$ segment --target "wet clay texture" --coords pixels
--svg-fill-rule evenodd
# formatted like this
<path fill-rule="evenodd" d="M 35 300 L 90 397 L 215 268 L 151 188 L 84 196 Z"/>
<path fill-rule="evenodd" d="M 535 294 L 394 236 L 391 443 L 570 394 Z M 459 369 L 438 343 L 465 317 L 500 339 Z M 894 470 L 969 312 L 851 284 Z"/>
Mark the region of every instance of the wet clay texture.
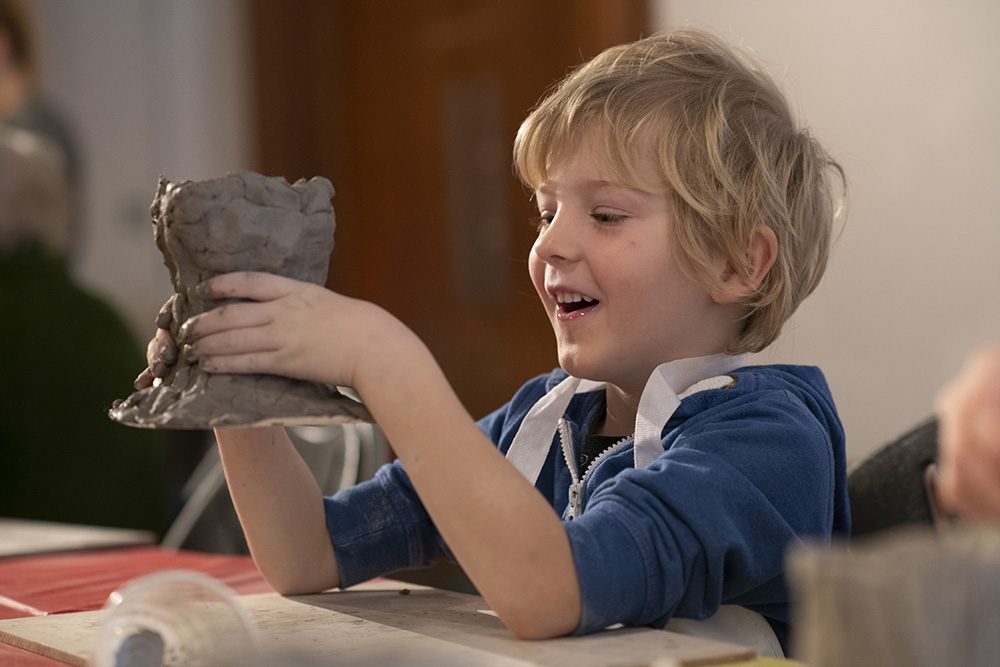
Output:
<path fill-rule="evenodd" d="M 331 202 L 334 191 L 328 179 L 318 177 L 290 185 L 286 180 L 242 171 L 218 179 L 174 183 L 161 178 L 151 209 L 155 241 L 164 258 L 175 293 L 169 324 L 161 321 L 177 341 L 179 328 L 189 317 L 226 303 L 200 295 L 194 287 L 214 275 L 236 271 L 266 272 L 324 285 L 334 242 L 335 217 Z M 159 385 L 138 391 L 117 402 L 109 414 L 112 419 L 126 425 L 148 428 L 203 429 L 220 427 L 277 424 L 317 424 L 371 420 L 365 407 L 330 386 L 271 375 L 208 374 L 181 358 Z"/>

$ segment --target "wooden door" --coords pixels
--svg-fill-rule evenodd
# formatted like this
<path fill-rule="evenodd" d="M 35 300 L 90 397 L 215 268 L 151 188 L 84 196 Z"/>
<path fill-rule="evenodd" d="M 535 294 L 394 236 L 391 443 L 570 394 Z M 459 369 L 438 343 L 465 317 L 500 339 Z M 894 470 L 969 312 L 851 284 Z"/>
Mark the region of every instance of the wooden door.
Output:
<path fill-rule="evenodd" d="M 556 366 L 553 336 L 527 275 L 526 260 L 535 232 L 529 220 L 535 213 L 527 192 L 512 175 L 511 148 L 518 125 L 544 92 L 567 72 L 607 46 L 647 35 L 645 2 L 638 0 L 253 0 L 252 25 L 259 171 L 292 179 L 320 174 L 329 177 L 336 187 L 337 232 L 328 285 L 339 292 L 377 302 L 404 321 L 427 343 L 469 411 L 476 419 L 504 403 L 525 380 Z"/>

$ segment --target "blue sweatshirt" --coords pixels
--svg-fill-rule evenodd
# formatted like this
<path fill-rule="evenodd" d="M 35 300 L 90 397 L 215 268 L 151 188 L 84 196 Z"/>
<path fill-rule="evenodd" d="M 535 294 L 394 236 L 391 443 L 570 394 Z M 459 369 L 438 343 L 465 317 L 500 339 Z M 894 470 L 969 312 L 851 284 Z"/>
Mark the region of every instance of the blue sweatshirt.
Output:
<path fill-rule="evenodd" d="M 582 612 L 576 634 L 596 631 L 612 624 L 663 627 L 671 617 L 706 619 L 723 604 L 742 605 L 765 616 L 787 652 L 788 624 L 788 591 L 783 576 L 785 548 L 801 538 L 822 539 L 850 532 L 843 430 L 821 371 L 803 366 L 748 366 L 731 373 L 736 382 L 725 388 L 704 390 L 684 398 L 662 431 L 663 454 L 647 467 L 635 470 L 630 439 L 594 463 L 578 485 L 581 471 L 569 468 L 561 440 L 569 435 L 575 453 L 604 407 L 604 391 L 577 394 L 570 402 L 535 485 L 564 519 L 581 590 Z M 450 554 L 398 461 L 381 468 L 374 479 L 326 499 L 327 521 L 344 587 L 402 568 L 428 565 Z M 481 429 L 506 453 L 529 408 L 567 375 L 559 369 L 527 382 L 506 405 L 480 421 Z M 574 486 L 577 518 L 569 520 L 569 494 Z"/>

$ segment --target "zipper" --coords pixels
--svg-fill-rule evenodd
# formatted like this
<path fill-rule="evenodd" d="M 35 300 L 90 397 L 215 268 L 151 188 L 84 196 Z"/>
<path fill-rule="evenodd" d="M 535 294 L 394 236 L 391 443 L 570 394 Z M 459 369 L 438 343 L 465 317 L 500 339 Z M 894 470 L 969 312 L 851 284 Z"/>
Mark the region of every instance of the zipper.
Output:
<path fill-rule="evenodd" d="M 561 417 L 558 423 L 558 431 L 566 464 L 571 474 L 572 481 L 568 490 L 568 509 L 567 516 L 568 520 L 572 520 L 581 514 L 582 510 L 580 506 L 580 494 L 588 476 L 600 461 L 629 442 L 633 440 L 633 435 L 626 436 L 606 448 L 590 462 L 582 477 L 579 474 L 578 468 L 573 451 L 571 434 L 568 422 Z"/>
<path fill-rule="evenodd" d="M 634 441 L 634 434 L 624 437 L 608 447 L 592 460 L 581 478 L 573 451 L 572 440 L 569 424 L 565 418 L 559 418 L 557 431 L 561 442 L 564 458 L 571 475 L 572 482 L 568 490 L 568 498 L 567 519 L 571 520 L 579 516 L 582 512 L 580 499 L 583 487 L 588 477 L 600 461 L 630 442 Z M 734 375 L 723 375 L 704 379 L 691 386 L 684 392 L 677 396 L 681 400 L 695 393 L 705 390 L 727 388 L 736 383 L 737 379 Z"/>

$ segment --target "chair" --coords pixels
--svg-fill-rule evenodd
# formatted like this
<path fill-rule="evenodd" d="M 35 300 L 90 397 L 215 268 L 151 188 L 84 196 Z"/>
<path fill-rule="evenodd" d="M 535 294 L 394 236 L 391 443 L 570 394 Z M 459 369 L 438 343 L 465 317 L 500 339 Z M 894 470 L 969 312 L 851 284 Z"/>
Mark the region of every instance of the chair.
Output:
<path fill-rule="evenodd" d="M 212 444 L 190 477 L 184 488 L 185 503 L 161 542 L 164 547 L 214 553 L 248 555 L 249 550 L 227 487 L 217 447 Z M 324 495 L 330 495 L 343 488 L 347 488 L 372 477 L 379 466 L 388 460 L 389 447 L 384 435 L 376 425 L 368 423 L 353 423 L 319 426 L 291 426 L 286 429 L 295 447 L 313 473 Z"/>
<path fill-rule="evenodd" d="M 906 526 L 934 526 L 936 513 L 929 485 L 929 472 L 935 466 L 937 451 L 937 419 L 932 417 L 884 445 L 849 472 L 847 482 L 852 514 L 852 536 L 859 537 L 886 530 Z"/>

